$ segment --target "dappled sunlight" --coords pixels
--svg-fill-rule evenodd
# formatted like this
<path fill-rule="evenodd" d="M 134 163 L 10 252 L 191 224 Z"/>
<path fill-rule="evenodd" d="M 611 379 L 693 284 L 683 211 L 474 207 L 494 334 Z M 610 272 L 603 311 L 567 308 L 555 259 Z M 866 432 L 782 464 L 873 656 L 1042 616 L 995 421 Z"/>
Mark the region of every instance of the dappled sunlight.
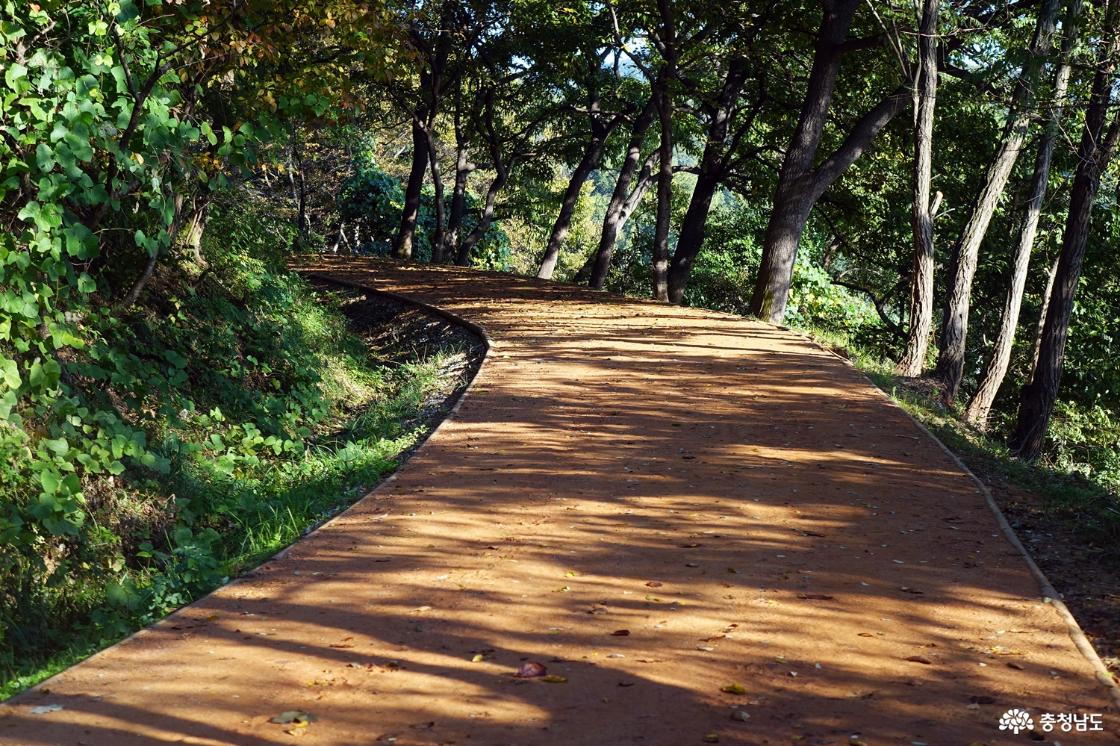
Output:
<path fill-rule="evenodd" d="M 1105 696 L 1017 553 L 1004 539 L 976 487 L 930 439 L 837 359 L 781 329 L 707 312 L 637 302 L 522 278 L 356 261 L 318 266 L 334 276 L 417 296 L 481 324 L 498 340 L 461 408 L 392 480 L 280 557 L 141 634 L 13 701 L 0 721 L 0 742 L 42 744 L 85 738 L 89 743 L 288 743 L 291 737 L 268 719 L 288 709 L 316 715 L 300 740 L 308 743 L 657 744 L 696 743 L 713 731 L 723 743 L 845 743 L 858 732 L 866 743 L 999 743 L 998 716 L 1011 705 L 1050 711 L 1105 712 Z M 526 659 L 546 665 L 553 682 L 512 676 Z M 238 713 L 236 728 L 210 726 L 212 712 Z M 47 701 L 66 708 L 48 716 L 29 716 L 28 707 Z M 594 721 L 595 733 L 572 728 Z"/>

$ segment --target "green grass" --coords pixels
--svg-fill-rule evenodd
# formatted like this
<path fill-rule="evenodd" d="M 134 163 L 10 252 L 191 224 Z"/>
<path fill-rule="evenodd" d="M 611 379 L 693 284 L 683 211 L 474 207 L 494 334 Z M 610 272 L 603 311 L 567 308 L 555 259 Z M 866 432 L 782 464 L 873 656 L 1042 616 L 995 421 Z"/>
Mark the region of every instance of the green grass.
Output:
<path fill-rule="evenodd" d="M 57 673 L 233 577 L 251 569 L 357 500 L 397 467 L 400 457 L 425 437 L 429 424 L 423 417 L 426 400 L 442 386 L 440 374 L 449 353 L 440 353 L 430 358 L 391 368 L 354 369 L 354 361 L 335 360 L 326 385 L 328 396 L 336 399 L 344 394 L 359 397 L 360 405 L 344 416 L 333 418 L 300 455 L 270 461 L 232 475 L 214 467 L 212 459 L 202 457 L 189 461 L 171 480 L 169 491 L 197 511 L 211 508 L 216 512 L 196 519 L 195 532 L 207 524 L 218 535 L 207 548 L 216 564 L 195 583 L 169 582 L 166 598 L 156 598 L 156 608 L 110 624 L 88 624 L 74 629 L 67 642 L 40 656 L 29 656 L 9 672 L 0 688 L 0 699 L 5 699 Z M 150 589 L 169 579 L 157 571 L 136 579 L 137 585 Z M 96 598 L 91 603 L 95 610 L 109 600 L 91 589 Z"/>

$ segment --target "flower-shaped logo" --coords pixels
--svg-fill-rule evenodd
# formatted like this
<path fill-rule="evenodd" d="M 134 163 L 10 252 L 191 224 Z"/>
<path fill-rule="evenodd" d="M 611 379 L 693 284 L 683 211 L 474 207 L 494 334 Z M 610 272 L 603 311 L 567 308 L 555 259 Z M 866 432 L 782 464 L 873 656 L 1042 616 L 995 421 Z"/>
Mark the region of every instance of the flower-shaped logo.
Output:
<path fill-rule="evenodd" d="M 999 720 L 999 730 L 1009 730 L 1016 735 L 1023 731 L 1034 730 L 1034 723 L 1029 713 L 1024 709 L 1013 708 L 1004 713 Z"/>

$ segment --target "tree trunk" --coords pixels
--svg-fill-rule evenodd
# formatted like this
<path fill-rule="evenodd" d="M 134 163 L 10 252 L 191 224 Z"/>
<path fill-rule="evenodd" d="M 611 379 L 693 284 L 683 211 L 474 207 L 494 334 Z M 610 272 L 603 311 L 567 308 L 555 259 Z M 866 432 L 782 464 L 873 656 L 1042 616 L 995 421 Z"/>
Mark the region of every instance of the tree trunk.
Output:
<path fill-rule="evenodd" d="M 412 135 L 413 145 L 411 169 L 406 187 L 404 206 L 399 229 L 393 245 L 392 255 L 399 259 L 411 259 L 413 251 L 413 243 L 417 223 L 422 185 L 429 159 L 426 133 L 419 119 L 414 118 L 412 124 Z"/>
<path fill-rule="evenodd" d="M 708 125 L 704 150 L 700 161 L 697 181 L 682 223 L 668 271 L 668 296 L 671 303 L 682 303 L 693 263 L 703 244 L 709 210 L 715 193 L 725 176 L 729 157 L 728 132 L 733 111 L 747 76 L 746 59 L 735 58 L 729 61 L 719 96 Z"/>
<path fill-rule="evenodd" d="M 866 149 L 885 125 L 906 106 L 909 97 L 907 88 L 900 88 L 891 93 L 856 122 L 837 150 L 818 167 L 814 166 L 840 65 L 844 43 L 855 11 L 859 4 L 858 0 L 825 0 L 823 20 L 818 33 L 804 104 L 780 170 L 773 208 L 764 238 L 762 258 L 750 306 L 752 314 L 778 325 L 784 318 L 800 238 L 813 206 L 828 188 Z"/>
<path fill-rule="evenodd" d="M 493 218 L 497 195 L 504 185 L 508 175 L 506 169 L 500 167 L 488 189 L 482 213 L 477 224 L 460 245 L 456 263 L 461 266 L 469 266 L 472 250 L 483 237 L 489 228 Z"/>
<path fill-rule="evenodd" d="M 291 137 L 291 159 L 292 168 L 289 173 L 290 182 L 293 192 L 293 196 L 297 204 L 296 225 L 296 235 L 294 239 L 293 249 L 300 251 L 304 249 L 307 237 L 307 207 L 306 184 L 303 156 L 298 131 L 293 130 Z"/>
<path fill-rule="evenodd" d="M 980 429 L 984 429 L 993 403 L 1001 386 L 1009 366 L 1032 251 L 1047 187 L 1052 156 L 1062 114 L 1062 103 L 1066 95 L 1071 72 L 1071 56 L 1077 41 L 1077 20 L 1080 13 L 1081 0 L 1072 0 L 1064 24 L 1061 57 L 1050 98 L 1051 104 L 1046 128 L 1040 140 L 1030 187 L 1030 193 L 1013 261 L 1008 290 L 997 336 L 978 388 L 971 399 L 965 414 L 966 420 Z"/>
<path fill-rule="evenodd" d="M 561 203 L 561 207 L 549 237 L 537 277 L 541 279 L 551 279 L 559 258 L 560 251 L 570 229 L 571 221 L 585 182 L 601 160 L 606 139 L 614 125 L 610 124 L 605 132 L 593 134 L 580 161 L 571 175 Z"/>
<path fill-rule="evenodd" d="M 673 101 L 671 85 L 677 70 L 676 30 L 670 0 L 657 0 L 661 24 L 664 66 L 653 82 L 653 96 L 657 110 L 660 130 L 659 145 L 659 167 L 657 185 L 657 204 L 651 262 L 651 282 L 652 298 L 661 301 L 668 301 L 669 236 L 672 216 L 673 146 L 672 127 Z"/>
<path fill-rule="evenodd" d="M 934 282 L 934 229 L 931 202 L 932 142 L 937 86 L 937 45 L 939 0 L 924 0 L 919 29 L 919 65 L 918 80 L 915 89 L 915 124 L 914 128 L 915 150 L 911 220 L 914 249 L 911 280 L 910 321 L 906 350 L 896 369 L 899 374 L 912 377 L 920 375 L 924 364 L 932 325 Z"/>
<path fill-rule="evenodd" d="M 1030 371 L 1031 376 L 1037 365 L 1045 323 L 1060 258 L 1060 250 L 1051 262 L 1047 272 L 1047 279 L 1040 304 L 1040 308 L 1033 341 Z M 1026 382 L 1030 383 L 1030 377 Z"/>
<path fill-rule="evenodd" d="M 1070 204 L 1051 296 L 1046 315 L 1038 356 L 1031 382 L 1022 388 L 1017 423 L 1009 445 L 1021 458 L 1034 459 L 1040 455 L 1058 391 L 1076 289 L 1083 264 L 1092 211 L 1102 172 L 1106 168 L 1120 134 L 1120 112 L 1115 116 L 1106 133 L 1106 119 L 1112 103 L 1111 92 L 1116 83 L 1115 77 L 1116 61 L 1120 48 L 1120 0 L 1109 0 L 1105 23 L 1099 43 L 1100 49 L 1078 152 L 1078 164 L 1071 190 Z"/>
<path fill-rule="evenodd" d="M 434 195 L 434 213 L 435 223 L 433 235 L 431 239 L 431 264 L 441 264 L 444 259 L 445 237 L 445 217 L 443 184 L 439 166 L 438 151 L 433 130 L 429 127 L 426 131 L 426 138 Z"/>
<path fill-rule="evenodd" d="M 599 245 L 591 260 L 592 265 L 589 282 L 590 287 L 602 290 L 618 235 L 628 216 L 623 214 L 623 209 L 630 195 L 630 185 L 638 168 L 641 157 L 641 150 L 648 130 L 657 112 L 656 102 L 651 98 L 636 118 L 632 127 L 625 157 L 617 177 L 615 186 L 605 214 Z"/>
<path fill-rule="evenodd" d="M 952 278 L 946 298 L 942 322 L 940 347 L 936 375 L 944 385 L 943 399 L 948 403 L 956 398 L 963 377 L 971 288 L 977 266 L 979 250 L 1026 137 L 1033 114 L 1033 100 L 1039 71 L 1050 44 L 1058 9 L 1058 0 L 1044 0 L 1040 9 L 1028 57 L 1018 77 L 1010 106 L 1011 118 L 1005 130 L 1002 143 L 989 169 L 962 233 L 952 250 Z"/>
<path fill-rule="evenodd" d="M 186 234 L 184 238 L 184 244 L 190 248 L 196 261 L 205 265 L 205 260 L 201 253 L 202 239 L 207 222 L 209 202 L 208 191 L 194 197 L 192 204 L 192 211 L 186 229 Z"/>
<path fill-rule="evenodd" d="M 652 298 L 661 301 L 668 301 L 669 234 L 671 225 L 672 211 L 671 203 L 673 174 L 672 161 L 673 148 L 672 129 L 672 97 L 668 87 L 669 83 L 666 79 L 655 93 L 660 128 L 659 145 L 659 163 L 657 181 L 657 203 L 651 267 Z"/>
<path fill-rule="evenodd" d="M 456 162 L 455 177 L 445 237 L 445 256 L 450 256 L 455 254 L 459 245 L 459 238 L 466 210 L 466 191 L 469 175 L 474 167 L 469 163 L 465 143 L 457 129 L 456 140 Z"/>
<path fill-rule="evenodd" d="M 676 246 L 669 268 L 668 278 L 669 288 L 669 301 L 678 304 L 682 303 L 693 263 L 701 248 L 705 234 L 708 215 L 713 197 L 720 184 L 719 174 L 705 173 L 702 167 L 685 215 L 682 221 Z M 707 147 L 713 147 L 710 139 Z"/>

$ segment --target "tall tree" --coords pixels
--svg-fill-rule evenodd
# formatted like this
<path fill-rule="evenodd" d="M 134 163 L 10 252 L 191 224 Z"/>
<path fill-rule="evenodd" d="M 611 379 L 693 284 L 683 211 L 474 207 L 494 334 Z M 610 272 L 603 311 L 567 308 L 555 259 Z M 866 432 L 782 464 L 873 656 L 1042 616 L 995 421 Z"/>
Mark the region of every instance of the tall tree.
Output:
<path fill-rule="evenodd" d="M 911 220 L 914 247 L 911 277 L 910 324 L 905 352 L 896 369 L 899 374 L 906 376 L 920 375 L 925 361 L 932 326 L 934 281 L 934 217 L 931 207 L 931 180 L 933 145 L 933 129 L 937 90 L 937 45 L 939 0 L 924 0 L 920 15 L 918 53 L 919 68 L 914 93 L 914 143 L 913 192 Z"/>
<path fill-rule="evenodd" d="M 654 235 L 652 247 L 651 278 L 652 295 L 656 300 L 668 301 L 669 236 L 672 213 L 671 201 L 673 174 L 673 135 L 672 130 L 673 108 L 672 82 L 677 73 L 679 57 L 676 23 L 669 0 L 658 0 L 659 32 L 651 35 L 663 61 L 662 71 L 653 82 L 653 98 L 657 109 L 660 132 L 659 137 L 656 214 Z"/>
<path fill-rule="evenodd" d="M 1007 293 L 998 331 L 989 360 L 981 377 L 980 383 L 969 403 L 964 417 L 972 424 L 983 428 L 1009 366 L 1015 336 L 1032 252 L 1046 194 L 1052 157 L 1061 122 L 1064 100 L 1067 94 L 1072 69 L 1071 58 L 1078 39 L 1077 24 L 1081 9 L 1081 0 L 1071 0 L 1063 24 L 1063 40 L 1059 62 L 1055 72 L 1045 130 L 1039 140 L 1028 200 L 1012 264 Z"/>
<path fill-rule="evenodd" d="M 697 178 L 688 207 L 679 229 L 678 238 L 668 270 L 668 297 L 673 304 L 682 302 L 693 263 L 702 246 L 711 203 L 717 189 L 726 179 L 737 141 L 750 129 L 765 99 L 760 97 L 754 101 L 755 107 L 734 132 L 731 128 L 749 72 L 749 63 L 745 57 L 733 56 L 728 59 L 715 100 L 700 103 L 708 117 L 704 147 L 697 170 Z"/>
<path fill-rule="evenodd" d="M 652 165 L 651 159 L 647 159 L 644 167 L 639 171 L 642 160 L 642 149 L 646 139 L 647 132 L 656 116 L 657 110 L 656 103 L 652 97 L 634 119 L 625 153 L 603 221 L 599 245 L 589 260 L 590 268 L 588 283 L 592 288 L 603 289 L 613 253 L 619 234 L 647 186 L 649 181 L 649 172 Z M 631 190 L 636 175 L 638 179 L 637 185 Z"/>
<path fill-rule="evenodd" d="M 1120 0 L 1108 0 L 1104 21 L 1098 37 L 1098 53 L 1078 151 L 1078 163 L 1070 193 L 1070 201 L 1056 273 L 1039 346 L 1038 357 L 1030 382 L 1022 389 L 1016 426 L 1010 441 L 1011 449 L 1023 458 L 1034 459 L 1040 455 L 1059 388 L 1069 328 L 1077 286 L 1083 265 L 1091 217 L 1102 174 L 1115 150 L 1120 133 L 1120 110 L 1113 115 L 1111 125 L 1107 122 L 1110 109 L 1117 107 L 1114 92 L 1120 82 L 1116 73 L 1120 47 Z"/>
<path fill-rule="evenodd" d="M 770 217 L 764 237 L 762 258 L 750 306 L 751 313 L 775 324 L 784 319 L 798 246 L 812 208 L 829 187 L 861 156 L 881 130 L 906 106 L 909 91 L 906 85 L 892 91 L 854 123 L 836 150 L 817 166 L 816 161 L 842 60 L 846 52 L 865 47 L 859 39 L 847 44 L 850 27 L 860 0 L 822 0 L 822 22 L 816 34 L 813 61 L 799 118 L 782 162 Z"/>
<path fill-rule="evenodd" d="M 566 144 L 570 154 L 576 156 L 537 273 L 538 278 L 550 279 L 558 263 L 561 250 L 567 238 L 584 184 L 601 163 L 611 134 L 632 114 L 630 103 L 621 96 L 624 81 L 618 62 L 621 55 L 622 33 L 610 34 L 608 30 L 617 18 L 610 8 L 601 8 L 582 4 L 574 17 L 550 13 L 539 19 L 534 38 L 538 45 L 533 60 L 542 75 L 556 78 L 554 86 L 562 100 L 559 112 L 565 115 L 554 122 L 554 127 L 568 133 Z"/>
<path fill-rule="evenodd" d="M 1027 135 L 1030 123 L 1034 115 L 1033 104 L 1040 71 L 1050 46 L 1059 7 L 1059 0 L 1042 0 L 1028 54 L 1016 82 L 1009 108 L 1011 113 L 1001 143 L 972 206 L 968 219 L 951 252 L 951 279 L 943 313 L 939 354 L 936 373 L 944 386 L 943 396 L 946 401 L 952 401 L 957 396 L 963 375 L 972 283 L 977 265 L 979 250 Z"/>

